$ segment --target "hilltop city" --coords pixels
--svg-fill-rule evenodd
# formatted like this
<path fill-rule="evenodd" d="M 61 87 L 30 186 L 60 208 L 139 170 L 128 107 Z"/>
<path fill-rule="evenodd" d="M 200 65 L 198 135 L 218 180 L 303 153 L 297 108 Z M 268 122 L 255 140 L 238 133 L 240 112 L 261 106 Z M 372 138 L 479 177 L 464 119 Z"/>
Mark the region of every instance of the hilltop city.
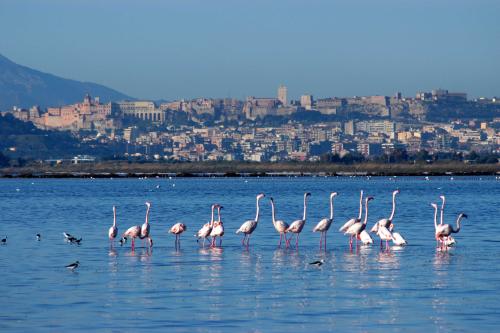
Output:
<path fill-rule="evenodd" d="M 276 98 L 247 97 L 246 100 L 205 98 L 159 102 L 140 100 L 101 102 L 99 97 L 83 96 L 79 103 L 44 109 L 34 106 L 28 109 L 15 107 L 2 113 L 26 122 L 32 122 L 39 130 L 68 131 L 81 143 L 92 143 L 92 147 L 113 147 L 113 159 L 165 161 L 319 161 L 340 161 L 347 158 L 356 160 L 393 158 L 398 159 L 414 156 L 429 160 L 438 155 L 451 156 L 490 156 L 489 163 L 498 161 L 500 141 L 500 100 L 496 98 L 480 98 L 469 100 L 466 93 L 438 89 L 428 92 L 419 92 L 413 97 L 404 97 L 400 92 L 392 96 L 333 97 L 316 99 L 310 94 L 303 94 L 299 100 L 288 100 L 286 87 L 282 85 L 277 89 Z M 88 156 L 80 157 L 82 161 L 102 157 L 90 150 Z M 12 153 L 17 147 L 8 147 Z"/>

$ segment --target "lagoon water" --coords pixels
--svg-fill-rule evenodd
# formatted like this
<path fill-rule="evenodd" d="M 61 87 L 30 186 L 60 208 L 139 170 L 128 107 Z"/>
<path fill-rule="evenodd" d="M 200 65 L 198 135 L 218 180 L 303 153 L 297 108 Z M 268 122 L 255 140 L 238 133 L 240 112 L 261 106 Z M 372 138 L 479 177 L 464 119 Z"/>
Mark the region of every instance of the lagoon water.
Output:
<path fill-rule="evenodd" d="M 428 181 L 422 177 L 313 178 L 213 178 L 97 179 L 0 179 L 0 237 L 8 236 L 7 244 L 0 247 L 0 330 L 7 332 L 117 331 L 246 332 L 320 331 L 423 332 L 496 331 L 500 324 L 500 248 L 499 215 L 500 182 L 493 177 L 432 177 Z M 403 249 L 392 248 L 389 253 L 381 251 L 377 243 L 350 252 L 347 238 L 337 231 L 339 226 L 358 212 L 359 189 L 376 198 L 370 205 L 368 228 L 377 220 L 389 215 L 391 208 L 391 191 L 400 188 L 394 224 L 410 244 Z M 247 250 L 240 245 L 241 236 L 233 234 L 242 222 L 255 216 L 255 195 L 261 191 L 275 198 L 278 218 L 290 222 L 301 216 L 303 191 L 311 192 L 308 218 L 298 250 L 277 248 L 279 237 L 272 227 L 270 205 L 267 197 L 261 201 L 261 219 Z M 140 246 L 132 253 L 130 245 L 109 247 L 107 231 L 112 222 L 112 204 L 117 206 L 119 231 L 144 222 L 145 200 L 152 201 L 150 221 L 154 247 L 151 252 Z M 439 194 L 447 195 L 446 223 L 454 223 L 458 213 L 463 211 L 469 215 L 456 239 L 459 244 L 445 253 L 435 248 L 432 202 L 439 202 Z M 222 203 L 226 232 L 221 249 L 200 249 L 192 234 L 210 218 L 210 205 L 215 202 Z M 326 253 L 318 250 L 319 235 L 310 232 L 315 223 L 328 214 L 328 196 L 330 191 L 337 191 L 334 224 L 329 233 Z M 181 238 L 181 250 L 174 250 L 174 236 L 167 234 L 169 226 L 179 221 L 186 223 L 189 229 Z M 62 231 L 83 237 L 82 246 L 65 243 Z M 64 266 L 78 259 L 81 265 L 75 272 L 68 271 Z M 309 262 L 318 259 L 326 260 L 322 267 L 312 267 Z M 36 233 L 42 234 L 42 241 L 36 241 Z"/>

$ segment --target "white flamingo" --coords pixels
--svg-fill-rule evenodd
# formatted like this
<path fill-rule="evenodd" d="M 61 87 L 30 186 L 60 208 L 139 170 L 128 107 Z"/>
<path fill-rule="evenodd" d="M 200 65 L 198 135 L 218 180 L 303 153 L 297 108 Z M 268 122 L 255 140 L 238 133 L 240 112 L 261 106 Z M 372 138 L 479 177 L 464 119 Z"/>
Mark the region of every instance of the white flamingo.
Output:
<path fill-rule="evenodd" d="M 150 202 L 146 202 L 147 209 L 146 213 L 145 222 L 143 225 L 142 224 L 140 238 L 143 239 L 147 239 L 150 246 L 151 246 L 152 242 L 150 236 L 149 214 L 150 210 L 151 204 Z"/>
<path fill-rule="evenodd" d="M 395 202 L 396 195 L 400 193 L 399 189 L 396 190 L 392 192 L 392 209 L 391 214 L 388 218 L 384 218 L 380 220 L 371 228 L 370 232 L 375 233 L 377 233 L 378 227 L 381 226 L 388 228 L 392 225 L 392 222 L 395 214 L 396 206 L 396 200 Z"/>
<path fill-rule="evenodd" d="M 454 229 L 452 225 L 448 224 L 444 224 L 437 226 L 436 233 L 436 239 L 440 239 L 443 245 L 445 245 L 448 237 L 453 233 L 457 233 L 460 231 L 461 227 L 461 219 L 469 217 L 464 213 L 460 213 L 456 221 L 456 229 Z"/>
<path fill-rule="evenodd" d="M 278 246 L 281 247 L 282 241 L 283 236 L 285 240 L 285 245 L 287 246 L 289 245 L 288 241 L 286 237 L 286 230 L 289 226 L 287 223 L 282 220 L 276 220 L 275 213 L 275 206 L 274 199 L 271 197 L 270 199 L 272 211 L 272 222 L 275 229 L 280 235 L 280 238 Z"/>
<path fill-rule="evenodd" d="M 349 220 L 340 228 L 339 229 L 340 232 L 344 232 L 345 233 L 353 224 L 361 221 L 362 211 L 363 194 L 363 190 L 362 189 L 360 193 L 359 210 L 359 214 L 357 218 L 354 217 Z M 352 243 L 352 239 L 350 239 L 350 243 Z"/>
<path fill-rule="evenodd" d="M 246 244 L 247 248 L 249 244 L 249 239 L 251 235 L 256 228 L 258 223 L 259 217 L 259 213 L 260 209 L 259 204 L 259 200 L 266 196 L 262 193 L 261 193 L 256 196 L 256 216 L 254 220 L 249 220 L 244 222 L 236 232 L 236 234 L 243 233 L 244 237 L 242 241 L 242 245 L 245 245 L 245 240 L 247 240 Z"/>
<path fill-rule="evenodd" d="M 223 245 L 222 244 L 222 238 L 224 234 L 224 227 L 223 223 L 221 219 L 221 210 L 224 206 L 218 205 L 216 207 L 218 211 L 218 219 L 214 224 L 211 232 L 210 235 L 212 238 L 211 246 L 214 247 L 216 246 L 216 237 L 219 237 L 219 246 Z"/>
<path fill-rule="evenodd" d="M 365 230 L 368 218 L 368 202 L 374 199 L 374 198 L 370 196 L 365 199 L 365 215 L 364 222 L 357 222 L 352 225 L 346 230 L 345 235 L 349 235 L 350 237 L 350 247 L 352 247 L 352 238 L 354 237 L 356 240 L 356 247 L 357 245 L 360 233 Z"/>
<path fill-rule="evenodd" d="M 391 227 L 388 228 L 382 225 L 379 225 L 376 233 L 379 237 L 381 241 L 381 249 L 382 247 L 382 241 L 385 241 L 386 245 L 386 249 L 388 252 L 389 248 L 388 242 L 393 239 L 391 231 L 389 229 L 391 229 Z"/>
<path fill-rule="evenodd" d="M 204 248 L 206 239 L 210 234 L 212 230 L 214 222 L 214 211 L 217 205 L 213 204 L 211 207 L 211 219 L 209 223 L 205 223 L 202 227 L 194 236 L 198 239 L 203 238 L 203 243 L 202 245 Z"/>
<path fill-rule="evenodd" d="M 402 237 L 400 233 L 396 232 L 393 232 L 392 235 L 393 236 L 392 240 L 395 245 L 399 246 L 403 246 L 407 245 L 407 241 Z"/>
<path fill-rule="evenodd" d="M 298 248 L 299 238 L 299 236 L 306 222 L 307 202 L 307 198 L 312 194 L 308 192 L 307 191 L 304 195 L 304 201 L 303 218 L 299 220 L 293 221 L 290 225 L 286 230 L 286 232 L 296 233 L 296 248 Z"/>
<path fill-rule="evenodd" d="M 359 238 L 362 243 L 362 244 L 366 245 L 373 244 L 373 240 L 369 233 L 365 230 L 364 230 L 359 234 Z"/>
<path fill-rule="evenodd" d="M 338 193 L 333 191 L 330 195 L 329 201 L 330 205 L 330 216 L 331 217 L 322 219 L 313 229 L 313 232 L 319 232 L 321 233 L 320 238 L 320 250 L 321 248 L 323 238 L 324 240 L 324 247 L 326 251 L 326 234 L 330 227 L 333 221 L 333 217 L 334 211 L 333 201 L 334 197 L 338 195 Z"/>
<path fill-rule="evenodd" d="M 118 233 L 118 229 L 116 225 L 116 208 L 117 207 L 113 206 L 113 225 L 109 228 L 108 235 L 110 241 L 112 245 Z"/>

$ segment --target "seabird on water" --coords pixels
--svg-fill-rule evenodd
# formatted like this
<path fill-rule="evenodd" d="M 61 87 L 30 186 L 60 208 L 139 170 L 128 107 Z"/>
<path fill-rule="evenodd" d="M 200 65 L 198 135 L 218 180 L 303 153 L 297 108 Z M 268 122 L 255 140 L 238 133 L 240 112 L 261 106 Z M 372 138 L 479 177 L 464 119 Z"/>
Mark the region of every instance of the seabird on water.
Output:
<path fill-rule="evenodd" d="M 7 241 L 7 236 L 4 237 L 6 238 L 4 238 L 0 241 L 2 245 L 5 245 Z"/>
<path fill-rule="evenodd" d="M 73 271 L 74 270 L 79 266 L 79 261 L 77 261 L 75 262 L 65 266 L 67 268 Z"/>
<path fill-rule="evenodd" d="M 37 241 L 40 241 L 41 240 L 41 236 L 38 232 L 36 235 Z"/>
<path fill-rule="evenodd" d="M 309 263 L 310 265 L 314 265 L 319 267 L 319 266 L 323 265 L 325 261 L 323 260 L 325 259 L 321 259 L 321 260 L 314 261 Z"/>
<path fill-rule="evenodd" d="M 63 234 L 66 240 L 69 241 L 70 238 L 72 237 L 69 233 L 63 232 Z"/>
<path fill-rule="evenodd" d="M 122 237 L 119 242 L 120 244 L 120 246 L 122 246 L 127 242 L 127 238 L 126 237 Z"/>

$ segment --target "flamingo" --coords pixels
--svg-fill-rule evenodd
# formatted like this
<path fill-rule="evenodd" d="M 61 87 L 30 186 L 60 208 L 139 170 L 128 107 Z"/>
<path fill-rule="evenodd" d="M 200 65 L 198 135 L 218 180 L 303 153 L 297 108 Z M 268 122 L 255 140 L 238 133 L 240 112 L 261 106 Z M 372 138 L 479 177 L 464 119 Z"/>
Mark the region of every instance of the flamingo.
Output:
<path fill-rule="evenodd" d="M 111 244 L 113 244 L 114 240 L 116 237 L 118 233 L 118 229 L 116 225 L 116 208 L 117 207 L 113 206 L 113 224 L 109 229 L 108 234 Z"/>
<path fill-rule="evenodd" d="M 358 240 L 360 237 L 360 233 L 365 230 L 368 218 L 368 202 L 374 199 L 374 198 L 370 196 L 365 199 L 365 216 L 364 221 L 363 223 L 359 222 L 357 222 L 353 224 L 346 230 L 345 235 L 349 235 L 350 237 L 350 247 L 352 247 L 352 238 L 355 237 L 356 239 L 356 247 L 357 245 Z"/>
<path fill-rule="evenodd" d="M 443 244 L 444 245 L 445 245 L 448 237 L 453 233 L 457 233 L 460 231 L 461 225 L 461 219 L 469 217 L 464 213 L 460 213 L 456 221 L 457 226 L 455 230 L 452 225 L 448 224 L 443 224 L 438 226 L 436 230 L 436 238 L 441 240 Z M 445 238 L 444 240 L 442 239 Z"/>
<path fill-rule="evenodd" d="M 272 222 L 275 229 L 280 235 L 280 239 L 279 242 L 278 247 L 281 247 L 282 242 L 282 238 L 284 237 L 286 246 L 288 247 L 289 243 L 286 237 L 286 230 L 289 226 L 287 223 L 282 220 L 276 220 L 275 215 L 275 208 L 274 199 L 271 197 L 270 199 L 272 211 Z"/>
<path fill-rule="evenodd" d="M 141 229 L 140 238 L 143 239 L 147 238 L 148 240 L 149 246 L 151 246 L 152 242 L 150 236 L 149 237 L 150 232 L 149 217 L 149 215 L 151 204 L 150 202 L 146 202 L 147 209 L 146 214 L 145 222 L 142 226 Z"/>
<path fill-rule="evenodd" d="M 175 243 L 176 248 L 179 247 L 180 247 L 180 236 L 187 228 L 185 224 L 181 223 L 176 223 L 170 228 L 169 233 L 172 233 L 176 236 Z"/>
<path fill-rule="evenodd" d="M 217 205 L 213 204 L 211 207 L 211 219 L 209 223 L 205 223 L 201 229 L 194 235 L 198 239 L 203 238 L 203 248 L 205 245 L 205 241 L 206 239 L 210 234 L 212 230 L 214 222 L 214 211 Z"/>
<path fill-rule="evenodd" d="M 296 248 L 298 248 L 299 238 L 299 236 L 306 222 L 307 202 L 307 198 L 312 194 L 308 192 L 307 191 L 304 195 L 304 203 L 303 218 L 295 221 L 291 223 L 289 227 L 286 230 L 286 232 L 296 233 Z"/>
<path fill-rule="evenodd" d="M 137 225 L 129 228 L 122 234 L 122 239 L 128 239 L 129 237 L 132 238 L 131 246 L 132 252 L 135 248 L 135 238 L 139 237 L 140 239 L 141 233 L 141 226 Z"/>
<path fill-rule="evenodd" d="M 393 237 L 390 229 L 392 229 L 392 227 L 387 228 L 386 226 L 380 225 L 379 225 L 377 229 L 376 233 L 379 237 L 381 241 L 381 249 L 382 247 L 382 241 L 385 241 L 386 245 L 386 249 L 388 252 L 389 248 L 388 242 L 393 239 Z"/>
<path fill-rule="evenodd" d="M 321 233 L 320 238 L 320 248 L 321 250 L 321 246 L 323 238 L 324 238 L 324 247 L 326 251 L 326 234 L 330 227 L 333 221 L 333 216 L 334 212 L 333 201 L 334 197 L 338 195 L 338 193 L 333 191 L 330 195 L 330 216 L 331 217 L 322 219 L 313 229 L 313 232 L 317 232 L 319 231 Z"/>
<path fill-rule="evenodd" d="M 219 237 L 219 246 L 223 245 L 222 244 L 222 237 L 224 234 L 224 228 L 223 223 L 221 219 L 221 209 L 224 207 L 220 205 L 217 205 L 218 215 L 218 221 L 214 222 L 212 232 L 211 230 L 210 236 L 212 237 L 212 241 L 211 245 L 212 247 L 216 247 L 216 237 Z"/>
<path fill-rule="evenodd" d="M 402 237 L 400 233 L 396 232 L 393 232 L 392 235 L 393 238 L 392 239 L 393 243 L 398 246 L 403 246 L 407 245 L 407 241 Z"/>
<path fill-rule="evenodd" d="M 441 225 L 442 224 L 437 225 L 437 214 L 438 208 L 437 204 L 433 203 L 431 203 L 431 205 L 434 209 L 434 220 L 435 232 L 435 236 L 437 244 L 437 247 L 440 247 L 440 243 L 445 246 L 452 246 L 456 244 L 455 240 L 451 235 L 446 238 L 445 237 L 441 238 L 438 238 L 437 233 L 438 229 Z"/>
<path fill-rule="evenodd" d="M 395 202 L 396 195 L 400 193 L 399 189 L 396 190 L 392 192 L 392 210 L 391 214 L 389 218 L 385 218 L 380 220 L 371 228 L 370 232 L 375 233 L 377 233 L 378 228 L 381 226 L 388 228 L 392 225 L 392 223 L 394 216 L 396 208 L 396 200 Z M 382 244 L 382 240 L 381 238 L 381 242 Z"/>
<path fill-rule="evenodd" d="M 256 196 L 256 216 L 254 220 L 248 220 L 244 222 L 236 232 L 236 234 L 243 233 L 244 237 L 242 241 L 242 245 L 245 245 L 245 239 L 247 239 L 246 247 L 247 246 L 248 248 L 249 243 L 249 239 L 251 235 L 256 228 L 258 223 L 259 217 L 259 213 L 260 209 L 259 204 L 259 200 L 264 197 L 265 197 L 265 194 L 261 193 Z"/>
<path fill-rule="evenodd" d="M 365 245 L 373 244 L 373 240 L 369 233 L 365 230 L 363 230 L 359 235 L 360 241 Z"/>
<path fill-rule="evenodd" d="M 362 211 L 363 191 L 362 189 L 360 193 L 359 210 L 359 214 L 357 218 L 352 218 L 345 223 L 339 230 L 340 232 L 344 232 L 345 233 L 353 224 L 361 221 Z M 351 245 L 352 243 L 352 241 L 351 237 L 349 241 Z"/>

